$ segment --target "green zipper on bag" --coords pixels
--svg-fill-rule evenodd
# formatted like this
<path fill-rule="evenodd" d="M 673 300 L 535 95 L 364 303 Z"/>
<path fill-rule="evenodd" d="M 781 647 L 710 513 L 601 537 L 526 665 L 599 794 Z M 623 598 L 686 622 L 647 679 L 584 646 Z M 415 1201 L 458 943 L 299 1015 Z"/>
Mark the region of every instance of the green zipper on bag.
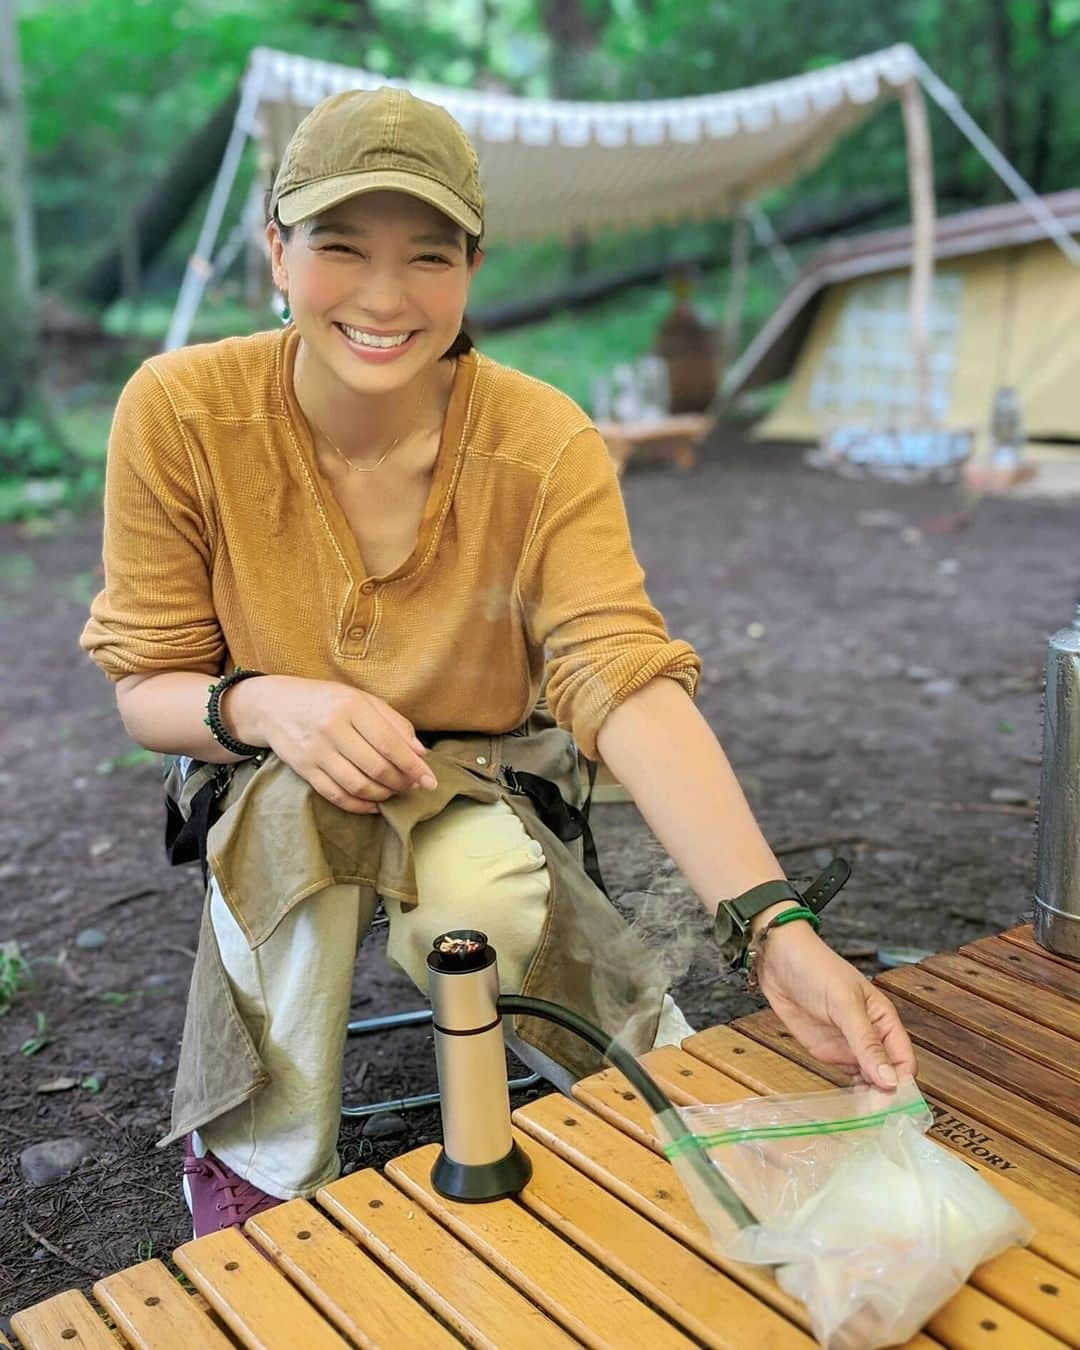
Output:
<path fill-rule="evenodd" d="M 921 1099 L 860 1117 L 833 1121 L 802 1124 L 736 1128 L 707 1135 L 691 1135 L 665 1145 L 663 1152 L 670 1159 L 692 1148 L 706 1149 L 722 1145 L 764 1139 L 792 1138 L 848 1132 L 878 1126 L 894 1115 L 918 1115 L 929 1110 L 925 1101 Z"/>

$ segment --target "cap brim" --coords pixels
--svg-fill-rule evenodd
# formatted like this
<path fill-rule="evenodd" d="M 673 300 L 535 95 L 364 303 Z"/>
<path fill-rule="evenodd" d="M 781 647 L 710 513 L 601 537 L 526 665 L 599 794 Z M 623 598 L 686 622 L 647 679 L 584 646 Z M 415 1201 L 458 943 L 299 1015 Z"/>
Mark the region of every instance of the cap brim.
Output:
<path fill-rule="evenodd" d="M 282 194 L 276 205 L 277 215 L 282 224 L 291 227 L 355 196 L 378 190 L 399 191 L 428 203 L 446 215 L 470 235 L 479 236 L 482 232 L 482 217 L 455 193 L 443 185 L 423 176 L 395 170 L 376 170 L 329 177 Z"/>

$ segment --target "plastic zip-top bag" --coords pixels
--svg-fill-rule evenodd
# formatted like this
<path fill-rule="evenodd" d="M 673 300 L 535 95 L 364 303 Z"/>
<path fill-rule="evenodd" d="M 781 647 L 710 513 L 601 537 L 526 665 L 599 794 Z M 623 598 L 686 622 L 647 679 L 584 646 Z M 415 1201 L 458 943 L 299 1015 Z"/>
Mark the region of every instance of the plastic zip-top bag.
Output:
<path fill-rule="evenodd" d="M 695 1136 L 669 1145 L 666 1151 L 678 1166 L 689 1148 L 702 1148 L 757 1221 L 733 1233 L 725 1216 L 703 1215 L 726 1255 L 741 1261 L 775 1266 L 779 1284 L 806 1305 L 817 1340 L 831 1350 L 867 1350 L 902 1343 L 914 1335 L 980 1264 L 1015 1243 L 1026 1244 L 1034 1232 L 1028 1221 L 969 1166 L 925 1136 L 933 1118 L 915 1083 L 908 1078 L 893 1093 L 863 1086 L 798 1095 L 758 1097 L 723 1105 L 679 1108 L 678 1113 Z M 694 1188 L 695 1204 L 702 1205 L 703 1190 Z"/>

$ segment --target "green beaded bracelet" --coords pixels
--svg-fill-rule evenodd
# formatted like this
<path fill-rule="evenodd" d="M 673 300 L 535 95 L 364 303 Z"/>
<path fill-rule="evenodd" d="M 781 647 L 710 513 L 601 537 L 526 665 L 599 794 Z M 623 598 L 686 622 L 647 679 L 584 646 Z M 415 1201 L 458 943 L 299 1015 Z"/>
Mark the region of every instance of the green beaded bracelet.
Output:
<path fill-rule="evenodd" d="M 820 932 L 820 918 L 814 911 L 805 906 L 798 906 L 781 912 L 769 921 L 749 944 L 742 958 L 741 966 L 748 978 L 748 988 L 753 989 L 757 987 L 754 966 L 770 930 L 792 921 L 803 920 L 811 923 L 816 934 Z"/>
<path fill-rule="evenodd" d="M 814 911 L 805 906 L 801 906 L 789 910 L 783 911 L 771 920 L 768 927 L 777 927 L 794 920 L 805 920 L 811 923 L 816 934 L 820 932 L 820 918 Z"/>

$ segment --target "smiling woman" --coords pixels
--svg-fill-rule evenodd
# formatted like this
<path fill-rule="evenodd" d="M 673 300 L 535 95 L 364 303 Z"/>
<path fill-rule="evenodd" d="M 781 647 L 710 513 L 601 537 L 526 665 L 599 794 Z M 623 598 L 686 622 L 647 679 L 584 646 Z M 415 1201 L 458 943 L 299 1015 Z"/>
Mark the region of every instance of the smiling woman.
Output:
<path fill-rule="evenodd" d="M 912 1051 L 889 1003 L 802 923 L 769 921 L 796 903 L 715 738 L 692 703 L 702 662 L 688 643 L 672 639 L 644 587 L 611 457 L 590 418 L 567 396 L 479 354 L 461 327 L 472 279 L 482 259 L 483 203 L 474 148 L 446 111 L 395 87 L 341 94 L 314 108 L 290 141 L 270 196 L 267 229 L 275 278 L 292 313 L 284 330 L 178 350 L 149 360 L 124 388 L 109 437 L 103 591 L 95 598 L 81 644 L 116 684 L 121 718 L 139 745 L 180 757 L 170 776 L 170 857 L 201 857 L 208 884 L 167 1143 L 186 1137 L 184 1188 L 198 1234 L 239 1222 L 283 1199 L 310 1195 L 336 1175 L 343 1046 L 356 950 L 380 897 L 390 917 L 389 956 L 424 990 L 432 937 L 458 927 L 484 931 L 498 953 L 502 989 L 563 1004 L 641 1053 L 691 1031 L 668 994 L 666 970 L 625 926 L 603 892 L 583 817 L 580 757 L 606 759 L 708 909 L 747 890 L 732 955 L 759 931 L 757 972 L 772 1005 L 813 1051 L 886 1084 L 891 1067 L 910 1073 Z M 548 1024 L 524 1017 L 513 1028 L 519 1055 L 561 1088 L 600 1066 L 596 1054 Z"/>

